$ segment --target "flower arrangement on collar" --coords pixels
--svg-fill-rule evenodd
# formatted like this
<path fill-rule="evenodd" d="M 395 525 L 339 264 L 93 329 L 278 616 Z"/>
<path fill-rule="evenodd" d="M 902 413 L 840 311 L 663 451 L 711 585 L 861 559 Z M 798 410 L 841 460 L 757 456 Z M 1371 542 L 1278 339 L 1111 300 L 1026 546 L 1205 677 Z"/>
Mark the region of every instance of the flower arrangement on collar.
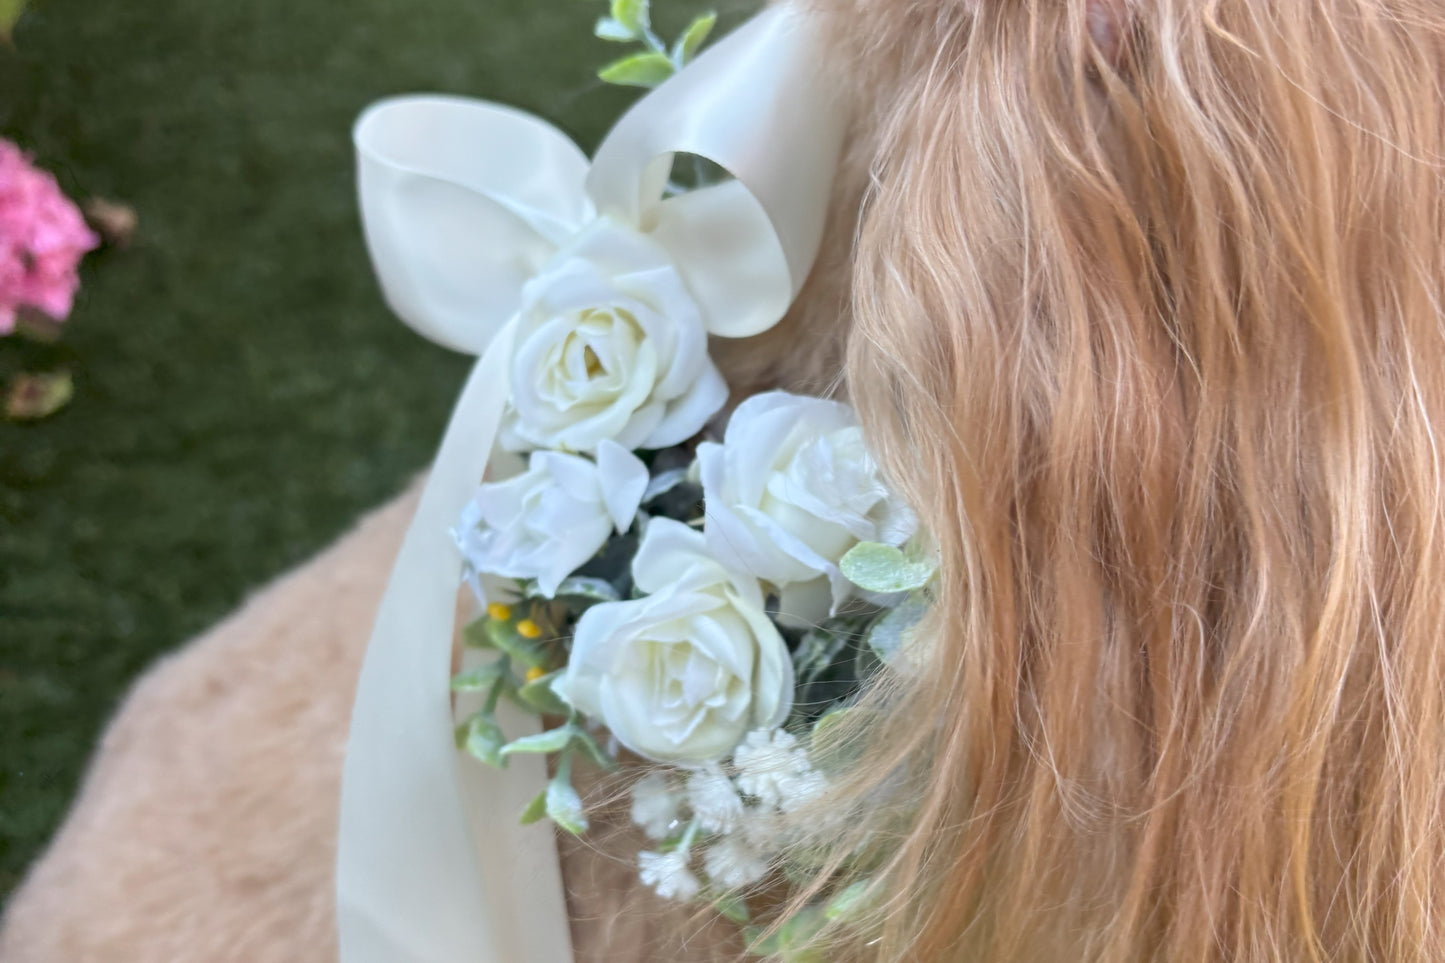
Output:
<path fill-rule="evenodd" d="M 812 801 L 828 784 L 807 753 L 811 732 L 843 707 L 866 676 L 896 656 L 902 637 L 921 613 L 921 595 L 932 568 L 905 555 L 917 532 L 914 516 L 887 490 L 849 406 L 835 401 L 768 391 L 740 403 L 720 440 L 694 441 L 723 401 L 718 394 L 658 438 L 685 434 L 684 444 L 632 452 L 609 436 L 591 440 L 589 457 L 559 450 L 532 450 L 525 472 L 481 485 L 453 532 L 472 576 L 502 576 L 511 605 L 493 601 L 465 633 L 468 644 L 498 656 L 455 677 L 455 689 L 486 692 L 486 702 L 458 728 L 458 739 L 477 759 L 500 766 L 516 753 L 556 753 L 556 775 L 523 814 L 526 821 L 548 816 L 573 833 L 588 827 L 580 799 L 570 785 L 571 759 L 578 755 L 611 767 L 616 745 L 677 771 L 651 773 L 634 790 L 633 819 L 662 845 L 640 857 L 643 879 L 665 896 L 689 899 L 701 890 L 692 866 L 698 853 L 714 891 L 757 883 L 773 861 L 764 841 L 776 815 Z M 556 351 L 516 352 L 513 385 L 551 385 L 546 415 L 625 433 L 649 402 L 636 383 L 654 368 L 625 365 L 621 348 L 596 342 L 589 307 L 550 318 L 562 334 Z M 503 696 L 566 722 L 556 728 L 508 741 L 494 711 Z M 507 418 L 525 427 L 529 416 L 517 390 Z M 519 448 L 528 431 L 502 435 Z"/>
<path fill-rule="evenodd" d="M 812 743 L 868 677 L 894 659 L 924 607 L 931 570 L 913 514 L 887 488 L 852 409 L 840 401 L 773 392 L 748 397 L 724 420 L 730 390 L 708 354 L 709 337 L 749 337 L 777 323 L 803 283 L 816 252 L 845 119 L 820 71 L 807 13 L 778 4 L 687 65 L 685 37 L 670 77 L 619 121 L 590 162 L 555 128 L 507 108 L 443 97 L 404 98 L 376 105 L 357 124 L 360 190 L 369 247 L 387 299 L 403 319 L 438 342 L 481 356 L 460 398 L 380 610 L 360 681 L 343 784 L 337 909 L 343 959 L 496 957 L 495 930 L 508 930 L 506 959 L 562 959 L 569 953 L 551 932 L 490 916 L 491 937 L 469 918 L 518 878 L 518 853 L 547 839 L 497 829 L 497 806 L 514 806 L 528 826 L 548 818 L 576 834 L 587 831 L 587 813 L 571 779 L 576 759 L 611 768 L 623 748 L 655 765 L 638 769 L 631 815 L 654 842 L 636 861 L 641 880 L 669 899 L 711 898 L 733 919 L 748 918 L 738 891 L 768 874 L 786 840 L 777 834 L 783 815 L 827 796 L 829 772 Z M 453 683 L 455 713 L 431 681 L 449 659 L 456 584 L 470 582 L 484 610 L 463 632 L 470 651 Z M 675 157 L 688 154 L 732 176 L 685 191 L 669 183 Z M 563 917 L 560 880 L 550 894 L 530 866 L 527 914 L 545 900 Z M 612 19 L 650 41 L 635 4 L 621 3 Z M 490 770 L 439 750 L 446 732 Z"/>

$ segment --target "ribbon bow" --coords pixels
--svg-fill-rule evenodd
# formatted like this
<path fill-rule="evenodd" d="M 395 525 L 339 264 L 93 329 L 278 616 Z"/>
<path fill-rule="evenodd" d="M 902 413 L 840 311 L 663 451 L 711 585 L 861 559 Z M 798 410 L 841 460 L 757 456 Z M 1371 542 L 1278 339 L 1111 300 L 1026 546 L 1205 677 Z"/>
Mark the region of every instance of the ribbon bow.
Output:
<path fill-rule="evenodd" d="M 608 135 L 592 163 L 564 134 L 536 117 L 502 106 L 454 97 L 418 96 L 383 101 L 365 112 L 355 127 L 361 205 L 370 254 L 389 305 L 414 329 L 445 346 L 481 356 L 463 388 L 380 607 L 359 682 L 343 777 L 337 879 L 338 928 L 343 963 L 559 963 L 572 959 L 562 887 L 548 828 L 518 826 L 516 816 L 546 781 L 540 758 L 513 759 L 505 772 L 458 764 L 447 685 L 461 558 L 447 534 L 484 473 L 506 404 L 516 318 L 525 284 L 594 219 L 606 216 L 648 236 L 667 253 L 712 333 L 739 338 L 775 325 L 796 295 L 816 255 L 843 128 L 840 111 L 819 77 L 817 41 L 804 14 L 784 5 L 769 8 L 638 103 Z M 703 156 L 729 171 L 735 180 L 666 198 L 665 189 L 675 151 Z M 530 720 L 517 713 L 503 723 L 522 732 Z"/>

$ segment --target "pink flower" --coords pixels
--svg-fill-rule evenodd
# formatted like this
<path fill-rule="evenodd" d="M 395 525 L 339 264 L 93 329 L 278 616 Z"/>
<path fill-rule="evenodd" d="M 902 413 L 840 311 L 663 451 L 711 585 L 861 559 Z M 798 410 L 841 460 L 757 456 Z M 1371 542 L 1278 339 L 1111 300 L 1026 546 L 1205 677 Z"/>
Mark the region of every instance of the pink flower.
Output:
<path fill-rule="evenodd" d="M 82 255 L 99 245 L 100 239 L 88 228 L 79 210 L 61 191 L 53 176 L 33 166 L 26 155 L 11 143 L 0 138 L 0 336 L 12 332 L 20 308 L 36 309 L 59 321 L 68 317 L 79 282 L 77 270 Z"/>

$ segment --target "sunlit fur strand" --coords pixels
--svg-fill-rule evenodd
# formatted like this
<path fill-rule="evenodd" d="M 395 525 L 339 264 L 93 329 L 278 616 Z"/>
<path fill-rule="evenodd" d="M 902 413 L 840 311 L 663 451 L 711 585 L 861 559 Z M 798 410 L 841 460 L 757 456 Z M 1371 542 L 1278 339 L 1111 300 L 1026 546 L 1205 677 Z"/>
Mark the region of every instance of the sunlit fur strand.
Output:
<path fill-rule="evenodd" d="M 869 750 L 840 792 L 875 802 L 890 784 L 917 814 L 901 831 L 887 823 L 888 860 L 874 868 L 882 941 L 852 947 L 859 959 L 995 961 L 1419 961 L 1444 959 L 1445 775 L 1445 561 L 1438 426 L 1445 412 L 1441 166 L 1445 12 L 1435 3 L 1352 0 L 1144 0 L 1122 3 L 1118 55 L 1106 57 L 1090 40 L 1085 2 L 820 0 L 875 134 L 873 185 L 857 233 L 848 387 L 884 464 L 936 536 L 943 566 L 921 666 L 871 696 L 885 710 L 855 732 Z M 867 827 L 835 848 L 840 862 Z"/>

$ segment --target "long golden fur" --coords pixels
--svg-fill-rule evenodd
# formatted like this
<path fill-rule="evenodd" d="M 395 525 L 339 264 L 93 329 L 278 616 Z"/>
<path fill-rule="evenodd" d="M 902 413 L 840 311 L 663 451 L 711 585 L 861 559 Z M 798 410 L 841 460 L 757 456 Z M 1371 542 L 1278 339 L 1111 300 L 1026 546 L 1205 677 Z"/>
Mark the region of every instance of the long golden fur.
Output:
<path fill-rule="evenodd" d="M 1445 96 L 1445 4 L 1423 0 L 810 0 L 826 18 L 839 83 L 859 108 L 822 259 L 797 308 L 776 332 L 717 352 L 734 387 L 850 392 L 887 470 L 933 532 L 942 562 L 936 606 L 911 667 L 869 694 L 854 735 L 867 751 L 829 805 L 856 810 L 858 830 L 832 842 L 840 873 L 863 872 L 874 883 L 873 927 L 833 934 L 840 958 L 983 963 L 1428 962 L 1445 959 L 1445 503 L 1436 424 L 1445 419 Z M 330 959 L 330 833 L 348 693 L 317 690 L 349 677 L 405 512 L 398 504 L 142 684 L 111 732 L 70 823 L 13 904 L 0 943 L 4 961 Z M 567 877 L 602 881 L 572 902 L 580 959 L 725 959 L 737 946 L 717 932 L 675 953 L 656 941 L 687 928 L 635 894 L 628 866 L 573 848 Z M 255 706 L 243 726 L 210 725 L 212 699 Z M 241 650 L 272 668 L 254 674 L 225 671 Z M 267 850 L 265 812 L 294 847 Z M 189 730 L 209 751 L 177 753 L 173 742 Z M 260 689 L 293 679 L 271 703 Z"/>

